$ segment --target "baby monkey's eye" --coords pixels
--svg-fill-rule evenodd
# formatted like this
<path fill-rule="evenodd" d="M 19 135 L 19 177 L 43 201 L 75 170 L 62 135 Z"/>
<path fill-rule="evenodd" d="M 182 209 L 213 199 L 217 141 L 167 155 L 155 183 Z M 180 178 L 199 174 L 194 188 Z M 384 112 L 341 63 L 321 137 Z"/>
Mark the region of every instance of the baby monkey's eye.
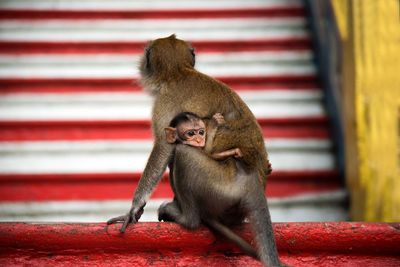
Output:
<path fill-rule="evenodd" d="M 203 136 L 205 134 L 205 130 L 201 129 L 198 131 L 199 135 Z"/>
<path fill-rule="evenodd" d="M 193 137 L 195 135 L 194 131 L 188 131 L 187 134 L 189 137 Z"/>

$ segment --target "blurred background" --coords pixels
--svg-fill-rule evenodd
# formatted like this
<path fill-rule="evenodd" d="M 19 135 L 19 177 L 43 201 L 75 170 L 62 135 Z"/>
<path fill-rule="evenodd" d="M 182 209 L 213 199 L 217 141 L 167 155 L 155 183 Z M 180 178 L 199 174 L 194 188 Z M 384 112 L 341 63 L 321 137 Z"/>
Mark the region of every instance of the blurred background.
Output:
<path fill-rule="evenodd" d="M 266 189 L 273 221 L 400 221 L 400 90 L 400 38 L 399 1 L 301 0 L 149 0 L 145 1 L 117 0 L 0 0 L 0 221 L 67 221 L 100 222 L 128 211 L 134 191 L 153 145 L 150 121 L 152 100 L 138 85 L 138 62 L 147 41 L 176 33 L 178 38 L 191 41 L 196 50 L 197 69 L 226 83 L 242 97 L 256 116 L 263 130 L 273 169 Z M 158 205 L 173 197 L 166 174 L 146 206 L 141 221 L 156 221 Z"/>

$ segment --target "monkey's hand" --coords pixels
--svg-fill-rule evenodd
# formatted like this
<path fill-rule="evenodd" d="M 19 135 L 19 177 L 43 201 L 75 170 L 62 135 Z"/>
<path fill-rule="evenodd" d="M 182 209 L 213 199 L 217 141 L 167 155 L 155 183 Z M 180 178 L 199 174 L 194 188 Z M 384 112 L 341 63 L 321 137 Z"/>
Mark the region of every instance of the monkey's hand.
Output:
<path fill-rule="evenodd" d="M 129 224 L 133 224 L 137 223 L 143 213 L 145 204 L 138 209 L 133 206 L 131 208 L 129 212 L 125 215 L 119 216 L 111 219 L 107 221 L 107 225 L 116 224 L 114 223 L 122 222 L 123 224 L 120 230 L 121 233 L 124 233 L 126 229 Z"/>
<path fill-rule="evenodd" d="M 239 148 L 235 148 L 234 151 L 235 154 L 233 156 L 236 158 L 242 158 L 243 156 L 243 155 L 240 149 Z"/>
<path fill-rule="evenodd" d="M 221 113 L 218 113 L 214 114 L 212 118 L 213 118 L 214 122 L 218 125 L 224 125 L 226 122 L 222 114 Z"/>

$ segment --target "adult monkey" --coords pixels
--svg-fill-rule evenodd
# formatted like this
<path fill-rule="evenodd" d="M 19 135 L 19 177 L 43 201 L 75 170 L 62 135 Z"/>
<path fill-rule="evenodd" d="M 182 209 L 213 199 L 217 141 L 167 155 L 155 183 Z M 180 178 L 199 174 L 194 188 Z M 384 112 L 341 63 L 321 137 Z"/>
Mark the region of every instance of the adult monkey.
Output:
<path fill-rule="evenodd" d="M 160 207 L 159 214 L 163 219 L 177 222 L 190 229 L 196 229 L 202 221 L 223 233 L 231 225 L 240 224 L 248 215 L 258 246 L 258 257 L 267 266 L 280 266 L 269 211 L 264 193 L 266 176 L 269 172 L 269 163 L 262 133 L 256 119 L 247 106 L 228 86 L 194 69 L 195 61 L 194 49 L 187 42 L 177 39 L 175 35 L 149 42 L 140 66 L 141 82 L 145 89 L 155 97 L 152 113 L 152 124 L 155 141 L 151 154 L 135 192 L 130 211 L 126 214 L 109 220 L 108 224 L 124 222 L 120 231 L 124 232 L 129 223 L 136 223 L 143 212 L 143 208 L 162 176 L 168 164 L 173 161 L 173 178 L 171 182 L 175 196 L 175 200 Z M 228 130 L 214 136 L 213 152 L 219 152 L 238 147 L 242 152 L 241 162 L 244 170 L 239 175 L 234 158 L 221 162 L 215 161 L 199 150 L 190 146 L 169 144 L 166 140 L 164 130 L 175 116 L 183 111 L 189 111 L 203 118 L 210 118 L 216 113 L 221 113 L 226 121 L 225 126 Z"/>

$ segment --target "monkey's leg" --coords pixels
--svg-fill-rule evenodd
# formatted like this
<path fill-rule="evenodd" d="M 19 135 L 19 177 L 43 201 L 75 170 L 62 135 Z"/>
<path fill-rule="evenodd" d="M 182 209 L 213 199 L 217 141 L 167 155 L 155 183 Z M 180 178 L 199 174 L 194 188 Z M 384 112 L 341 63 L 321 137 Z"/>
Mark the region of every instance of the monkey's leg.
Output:
<path fill-rule="evenodd" d="M 185 197 L 191 192 L 197 192 L 196 197 L 202 201 L 197 206 L 201 211 L 202 216 L 201 219 L 203 223 L 240 247 L 244 252 L 253 257 L 258 259 L 258 256 L 254 248 L 246 241 L 217 219 L 226 212 L 227 208 L 231 208 L 234 204 L 239 202 L 241 194 L 239 191 L 237 196 L 232 196 L 232 184 L 230 184 L 231 176 L 235 175 L 236 162 L 229 167 L 226 163 L 223 164 L 211 159 L 199 150 L 188 146 L 178 146 L 176 150 L 175 166 L 175 170 L 180 172 L 178 178 L 188 182 L 184 184 L 185 188 Z M 233 216 L 237 221 L 242 222 L 242 215 L 240 218 Z M 241 190 L 241 184 L 236 187 Z M 178 203 L 188 203 L 187 200 Z"/>
<path fill-rule="evenodd" d="M 175 218 L 181 215 L 181 212 L 175 197 L 174 200 L 170 202 L 165 202 L 161 204 L 158 210 L 158 219 L 159 221 L 170 222 L 175 222 Z"/>
<path fill-rule="evenodd" d="M 193 205 L 191 210 L 187 210 L 181 211 L 177 202 L 178 201 L 174 201 L 162 204 L 158 211 L 158 217 L 159 221 L 163 220 L 164 221 L 176 222 L 186 228 L 192 230 L 198 228 L 200 224 L 200 217 Z"/>
<path fill-rule="evenodd" d="M 253 170 L 253 174 L 240 169 L 241 166 L 235 163 L 231 165 L 223 164 L 210 158 L 201 151 L 188 146 L 177 145 L 176 149 L 174 170 L 176 177 L 181 179 L 187 182 L 185 190 L 195 192 L 197 197 L 202 201 L 198 206 L 204 216 L 211 215 L 210 218 L 217 218 L 221 216 L 229 209 L 240 201 L 245 212 L 250 215 L 250 220 L 256 240 L 258 244 L 258 255 L 263 264 L 269 266 L 280 266 L 280 262 L 278 256 L 269 212 L 262 184 L 258 176 L 257 170 Z M 227 236 L 228 238 L 236 243 L 251 255 L 251 249 L 247 246 L 243 246 L 233 238 Z M 226 236 L 225 231 L 220 231 L 220 233 Z M 184 203 L 178 198 L 179 204 Z"/>
<path fill-rule="evenodd" d="M 189 229 L 195 229 L 199 227 L 201 221 L 197 203 L 194 198 L 193 191 L 187 183 L 192 178 L 188 175 L 190 172 L 190 167 L 184 159 L 186 155 L 186 150 L 185 148 L 190 146 L 178 144 L 175 151 L 175 157 L 172 164 L 173 168 L 171 185 L 174 187 L 173 190 L 175 194 L 175 197 L 173 201 L 168 203 L 162 204 L 159 209 L 159 219 L 165 219 L 168 221 L 173 221 Z"/>

